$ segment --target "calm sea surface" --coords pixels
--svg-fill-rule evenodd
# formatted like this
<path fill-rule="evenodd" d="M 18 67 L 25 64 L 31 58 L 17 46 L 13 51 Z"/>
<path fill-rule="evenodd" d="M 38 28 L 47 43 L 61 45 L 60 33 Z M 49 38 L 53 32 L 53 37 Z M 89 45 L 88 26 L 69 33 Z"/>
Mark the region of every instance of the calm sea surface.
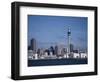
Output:
<path fill-rule="evenodd" d="M 40 60 L 28 60 L 28 64 L 29 68 L 31 66 L 51 66 L 54 65 L 52 66 L 57 65 L 72 65 L 83 64 L 87 64 L 88 63 L 87 59 L 44 59 Z"/>

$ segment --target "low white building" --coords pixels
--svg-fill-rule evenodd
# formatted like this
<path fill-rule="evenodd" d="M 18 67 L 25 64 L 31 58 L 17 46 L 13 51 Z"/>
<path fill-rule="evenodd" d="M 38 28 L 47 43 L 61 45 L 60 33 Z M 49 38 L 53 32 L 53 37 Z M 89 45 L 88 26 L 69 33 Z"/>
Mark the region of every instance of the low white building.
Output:
<path fill-rule="evenodd" d="M 81 53 L 81 58 L 87 58 L 87 53 Z"/>
<path fill-rule="evenodd" d="M 67 56 L 67 52 L 65 55 L 64 53 L 64 58 L 69 58 Z"/>
<path fill-rule="evenodd" d="M 34 54 L 34 59 L 38 59 L 38 54 L 36 54 L 38 53 Z"/>
<path fill-rule="evenodd" d="M 46 51 L 44 54 L 44 57 L 47 57 L 48 55 L 48 53 Z"/>
<path fill-rule="evenodd" d="M 37 53 L 33 53 L 32 49 L 31 51 L 30 49 L 28 52 L 28 58 L 29 60 L 38 59 L 38 54 Z"/>
<path fill-rule="evenodd" d="M 28 59 L 30 60 L 34 59 L 33 51 L 32 50 L 28 50 Z"/>
<path fill-rule="evenodd" d="M 73 53 L 73 58 L 80 58 L 80 54 L 78 53 Z"/>
<path fill-rule="evenodd" d="M 45 51 L 44 54 L 43 54 L 38 58 L 41 59 L 45 59 L 48 55 L 47 51 L 46 53 Z"/>

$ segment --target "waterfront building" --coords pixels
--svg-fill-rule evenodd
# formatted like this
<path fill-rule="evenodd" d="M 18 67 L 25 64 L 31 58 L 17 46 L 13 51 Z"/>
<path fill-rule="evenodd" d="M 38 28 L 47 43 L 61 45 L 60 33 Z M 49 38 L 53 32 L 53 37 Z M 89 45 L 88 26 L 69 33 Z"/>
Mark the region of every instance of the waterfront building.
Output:
<path fill-rule="evenodd" d="M 74 48 L 74 45 L 72 44 L 70 44 L 70 52 L 73 52 Z"/>
<path fill-rule="evenodd" d="M 81 58 L 87 58 L 87 53 L 81 53 Z"/>
<path fill-rule="evenodd" d="M 73 53 L 73 58 L 80 58 L 80 54 L 78 53 Z"/>
<path fill-rule="evenodd" d="M 35 51 L 33 52 L 36 53 L 36 41 L 33 37 L 30 42 L 30 46 L 31 50 Z"/>
<path fill-rule="evenodd" d="M 58 46 L 56 44 L 55 49 L 55 55 L 58 55 Z"/>
<path fill-rule="evenodd" d="M 53 46 L 51 46 L 49 50 L 50 50 L 51 53 L 52 51 L 53 56 L 55 54 L 55 50 Z"/>
<path fill-rule="evenodd" d="M 28 60 L 31 60 L 35 58 L 35 55 L 34 55 L 32 50 L 28 50 Z"/>

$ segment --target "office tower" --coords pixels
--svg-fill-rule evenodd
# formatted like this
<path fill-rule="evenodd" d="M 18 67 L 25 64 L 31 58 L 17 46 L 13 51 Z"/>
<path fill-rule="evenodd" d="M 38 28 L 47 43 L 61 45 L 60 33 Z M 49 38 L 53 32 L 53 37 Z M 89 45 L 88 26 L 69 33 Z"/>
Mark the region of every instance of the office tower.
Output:
<path fill-rule="evenodd" d="M 37 49 L 37 54 L 40 55 L 40 49 Z"/>
<path fill-rule="evenodd" d="M 50 55 L 50 50 L 49 49 L 45 49 L 44 52 L 45 53 L 48 55 Z"/>
<path fill-rule="evenodd" d="M 74 50 L 74 45 L 72 44 L 70 44 L 70 52 L 73 52 Z"/>
<path fill-rule="evenodd" d="M 66 48 L 62 48 L 61 53 L 62 54 L 66 54 L 67 53 L 67 49 Z"/>
<path fill-rule="evenodd" d="M 53 46 L 50 47 L 50 53 L 51 51 L 54 56 L 55 52 L 55 51 Z"/>
<path fill-rule="evenodd" d="M 33 38 L 32 38 L 30 43 L 31 51 L 32 49 L 35 54 L 36 52 L 36 40 Z"/>
<path fill-rule="evenodd" d="M 42 47 L 39 52 L 40 57 L 41 56 L 44 55 L 44 49 Z"/>
<path fill-rule="evenodd" d="M 55 55 L 59 54 L 58 53 L 58 46 L 56 44 L 55 49 Z"/>
<path fill-rule="evenodd" d="M 55 47 L 55 54 L 57 55 L 61 55 L 62 46 L 60 45 L 56 46 Z"/>
<path fill-rule="evenodd" d="M 31 50 L 31 48 L 32 47 L 28 46 L 28 50 Z"/>

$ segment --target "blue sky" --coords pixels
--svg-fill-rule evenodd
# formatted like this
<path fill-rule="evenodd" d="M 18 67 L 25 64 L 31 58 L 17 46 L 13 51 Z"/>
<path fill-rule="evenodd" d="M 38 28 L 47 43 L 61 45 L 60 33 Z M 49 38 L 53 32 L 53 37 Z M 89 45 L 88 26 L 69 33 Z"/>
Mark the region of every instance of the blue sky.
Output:
<path fill-rule="evenodd" d="M 28 45 L 31 38 L 35 38 L 36 39 L 38 48 L 43 48 L 41 47 L 49 48 L 50 46 L 61 45 L 67 46 L 68 39 L 67 34 L 68 28 L 72 29 L 71 30 L 71 42 L 74 46 L 75 49 L 79 48 L 82 49 L 86 49 L 87 47 L 87 34 L 88 18 L 86 17 L 78 17 L 62 16 L 47 16 L 43 15 L 45 16 L 41 15 L 28 15 Z"/>

